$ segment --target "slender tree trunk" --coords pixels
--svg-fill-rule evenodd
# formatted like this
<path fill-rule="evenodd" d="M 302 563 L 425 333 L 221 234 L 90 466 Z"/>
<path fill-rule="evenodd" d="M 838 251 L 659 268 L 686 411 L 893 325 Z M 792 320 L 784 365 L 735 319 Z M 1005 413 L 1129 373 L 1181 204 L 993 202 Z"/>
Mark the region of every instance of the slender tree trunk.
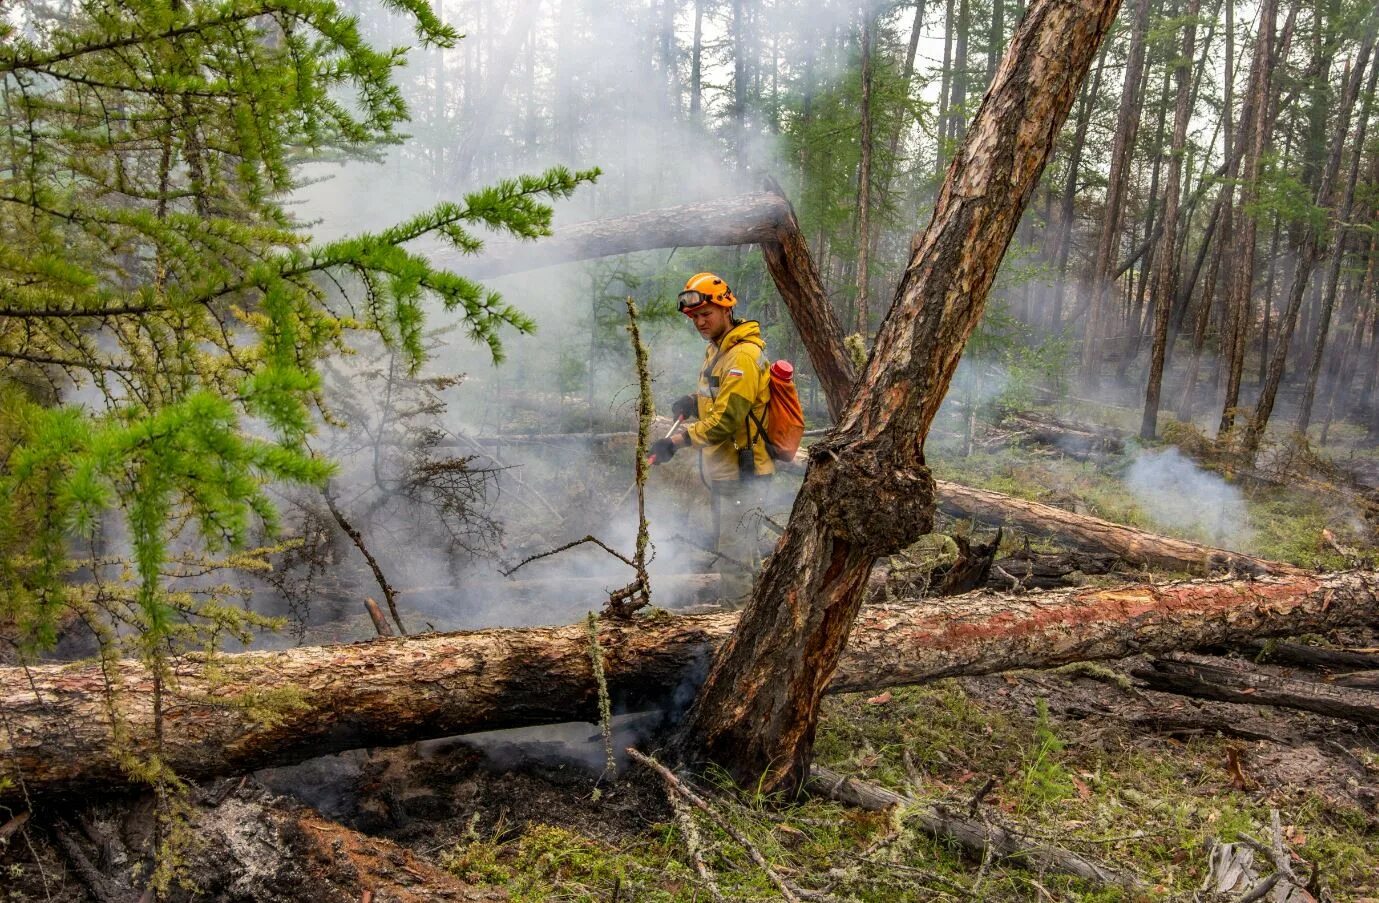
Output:
<path fill-rule="evenodd" d="M 1269 260 L 1264 292 L 1262 300 L 1261 349 L 1258 378 L 1258 383 L 1262 385 L 1266 377 L 1270 346 L 1272 320 L 1278 263 L 1278 252 L 1281 233 L 1281 219 L 1276 212 L 1273 217 L 1269 251 Z"/>
<path fill-rule="evenodd" d="M 1246 453 L 1252 455 L 1257 452 L 1272 414 L 1303 300 L 1312 271 L 1320 255 L 1320 232 L 1314 225 L 1306 224 L 1303 229 L 1302 245 L 1299 249 L 1288 304 L 1280 320 L 1277 342 L 1257 404 L 1246 429 L 1243 444 Z M 1365 69 L 1364 62 L 1369 59 L 1375 45 L 1375 30 L 1379 25 L 1379 13 L 1371 12 L 1368 26 L 1357 55 L 1357 62 L 1344 85 L 1338 108 L 1337 134 L 1348 134 L 1351 115 L 1358 97 Z M 1345 142 L 1338 140 L 1333 143 L 1330 155 L 1320 179 L 1314 202 L 1318 208 L 1329 208 L 1334 183 L 1339 171 Z"/>
<path fill-rule="evenodd" d="M 690 97 L 689 112 L 692 119 L 697 121 L 702 115 L 702 69 L 704 4 L 707 0 L 694 0 L 694 19 L 691 55 L 690 88 Z"/>
<path fill-rule="evenodd" d="M 1258 191 L 1259 170 L 1269 136 L 1270 117 L 1268 107 L 1272 78 L 1277 7 L 1276 0 L 1263 0 L 1247 99 L 1248 112 L 1242 115 L 1242 130 L 1248 129 L 1250 133 L 1243 138 L 1247 143 L 1241 166 L 1240 219 L 1235 235 L 1226 301 L 1226 388 L 1218 432 L 1218 438 L 1227 436 L 1233 428 L 1248 342 L 1250 304 L 1254 282 L 1257 222 L 1252 210 Z"/>
<path fill-rule="evenodd" d="M 1102 350 L 1101 342 L 1108 317 L 1109 277 L 1119 239 L 1122 209 L 1129 175 L 1129 166 L 1140 116 L 1140 90 L 1144 74 L 1145 56 L 1151 5 L 1150 0 L 1137 0 L 1136 12 L 1131 34 L 1119 112 L 1112 144 L 1105 204 L 1087 288 L 1090 296 L 1082 353 L 1082 373 L 1085 380 L 1093 383 L 1099 374 Z"/>
<path fill-rule="evenodd" d="M 736 779 L 768 793 L 800 787 L 806 780 L 821 696 L 843 652 L 874 561 L 928 531 L 933 517 L 933 481 L 924 462 L 923 443 L 967 340 L 980 318 L 996 269 L 1038 180 L 1079 85 L 1118 8 L 1118 0 L 1042 0 L 1033 5 L 1014 38 L 939 195 L 930 225 L 915 241 L 911 257 L 864 374 L 833 433 L 811 450 L 811 461 L 788 524 L 731 639 L 717 655 L 677 746 L 684 757 L 716 762 Z"/>
<path fill-rule="evenodd" d="M 856 298 L 854 331 L 865 338 L 870 337 L 870 319 L 868 306 L 871 222 L 871 190 L 873 157 L 872 58 L 874 35 L 874 11 L 869 0 L 863 0 L 861 12 L 861 66 L 860 157 L 857 193 L 857 253 Z"/>
<path fill-rule="evenodd" d="M 1051 313 L 1049 327 L 1053 333 L 1061 329 L 1064 300 L 1068 293 L 1067 273 L 1071 249 L 1076 199 L 1078 195 L 1078 180 L 1088 128 L 1093 114 L 1106 59 L 1107 49 L 1104 45 L 1099 53 L 1097 65 L 1089 84 L 1083 86 L 1079 102 L 1075 131 L 1062 193 L 1058 220 L 1059 224 L 1056 260 L 1056 282 L 1054 292 L 1054 305 Z"/>
<path fill-rule="evenodd" d="M 1372 66 L 1362 108 L 1357 122 L 1350 165 L 1337 219 L 1332 246 L 1332 255 L 1307 377 L 1296 427 L 1299 433 L 1306 435 L 1311 419 L 1313 404 L 1341 276 L 1361 162 L 1365 146 L 1368 123 L 1372 110 L 1379 66 Z M 1355 64 L 1362 68 L 1367 64 L 1362 57 Z"/>
<path fill-rule="evenodd" d="M 948 107 L 949 124 L 945 134 L 951 146 L 955 146 L 960 142 L 965 134 L 968 117 L 969 53 L 971 23 L 970 0 L 958 0 L 957 34 L 953 62 L 953 72 L 951 86 L 951 95 Z"/>
<path fill-rule="evenodd" d="M 746 114 L 748 91 L 748 83 L 745 10 L 746 0 L 732 0 L 731 34 L 733 58 L 733 100 L 732 119 L 734 126 L 734 137 L 739 168 L 745 163 L 746 133 Z"/>
<path fill-rule="evenodd" d="M 987 64 L 985 79 L 988 86 L 994 74 L 999 58 L 1004 49 L 1005 35 L 1005 0 L 992 0 L 992 14 L 988 41 Z"/>
<path fill-rule="evenodd" d="M 1155 275 L 1154 256 L 1150 251 L 1155 243 L 1155 236 L 1162 232 L 1162 224 L 1159 220 L 1159 189 L 1163 165 L 1163 143 L 1171 85 L 1171 73 L 1165 72 L 1152 150 L 1154 160 L 1146 203 L 1144 241 L 1134 259 L 1142 260 L 1127 321 L 1130 332 L 1130 345 L 1123 355 L 1117 374 L 1117 379 L 1125 380 L 1128 368 L 1137 358 L 1147 329 L 1145 322 L 1145 302 L 1150 284 Z"/>
<path fill-rule="evenodd" d="M 1200 9 L 1200 0 L 1188 0 L 1180 55 L 1174 70 L 1176 89 L 1173 130 L 1166 177 L 1162 233 L 1158 245 L 1154 267 L 1154 288 L 1153 292 L 1154 324 L 1153 341 L 1140 434 L 1141 438 L 1148 440 L 1155 438 L 1170 317 L 1177 281 L 1175 245 L 1178 228 L 1180 187 L 1183 157 L 1190 118 L 1190 68 L 1193 57 L 1196 32 L 1196 18 Z"/>
<path fill-rule="evenodd" d="M 946 0 L 944 24 L 944 46 L 940 80 L 939 105 L 937 120 L 935 181 L 940 182 L 944 179 L 947 147 L 947 132 L 949 115 L 950 92 L 953 79 L 952 54 L 955 21 L 954 16 L 955 0 Z"/>

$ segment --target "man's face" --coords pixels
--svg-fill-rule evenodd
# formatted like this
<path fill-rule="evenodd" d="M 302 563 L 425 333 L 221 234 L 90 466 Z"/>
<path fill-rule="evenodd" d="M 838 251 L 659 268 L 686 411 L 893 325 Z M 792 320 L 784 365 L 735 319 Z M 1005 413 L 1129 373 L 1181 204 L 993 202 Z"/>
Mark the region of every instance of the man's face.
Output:
<path fill-rule="evenodd" d="M 731 314 L 729 309 L 710 303 L 703 306 L 687 314 L 702 337 L 711 342 L 715 343 L 731 329 Z"/>

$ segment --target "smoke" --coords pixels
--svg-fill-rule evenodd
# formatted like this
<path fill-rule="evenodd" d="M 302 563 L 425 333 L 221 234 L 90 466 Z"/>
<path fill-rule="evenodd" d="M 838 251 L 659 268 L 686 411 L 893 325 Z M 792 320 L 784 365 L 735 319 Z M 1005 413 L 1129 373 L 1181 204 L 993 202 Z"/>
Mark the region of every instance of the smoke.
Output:
<path fill-rule="evenodd" d="M 1176 447 L 1159 451 L 1143 451 L 1131 462 L 1123 481 L 1142 509 L 1160 526 L 1196 536 L 1213 545 L 1243 551 L 1252 548 L 1255 536 L 1243 494 L 1219 475 L 1203 469 L 1187 458 Z"/>

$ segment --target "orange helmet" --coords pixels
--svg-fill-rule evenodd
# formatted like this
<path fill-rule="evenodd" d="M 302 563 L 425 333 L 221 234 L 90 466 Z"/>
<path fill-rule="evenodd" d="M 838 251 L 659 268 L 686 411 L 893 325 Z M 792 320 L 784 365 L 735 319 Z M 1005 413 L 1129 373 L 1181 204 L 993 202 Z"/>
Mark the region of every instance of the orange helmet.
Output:
<path fill-rule="evenodd" d="M 691 277 L 687 282 L 684 290 L 678 296 L 678 306 L 680 311 L 687 314 L 702 307 L 705 303 L 712 303 L 730 310 L 738 301 L 725 281 L 712 273 L 702 272 Z"/>

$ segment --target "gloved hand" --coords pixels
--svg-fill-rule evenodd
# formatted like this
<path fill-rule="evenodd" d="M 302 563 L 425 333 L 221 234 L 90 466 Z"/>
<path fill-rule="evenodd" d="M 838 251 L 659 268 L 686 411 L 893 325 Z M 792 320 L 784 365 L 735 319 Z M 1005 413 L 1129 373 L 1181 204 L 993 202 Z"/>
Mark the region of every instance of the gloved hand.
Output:
<path fill-rule="evenodd" d="M 649 459 L 652 464 L 661 464 L 670 460 L 678 449 L 672 438 L 663 438 L 652 443 L 649 450 Z"/>
<path fill-rule="evenodd" d="M 686 395 L 677 399 L 672 403 L 671 410 L 672 415 L 677 419 L 686 420 L 697 418 L 697 402 L 694 396 L 690 395 Z"/>

